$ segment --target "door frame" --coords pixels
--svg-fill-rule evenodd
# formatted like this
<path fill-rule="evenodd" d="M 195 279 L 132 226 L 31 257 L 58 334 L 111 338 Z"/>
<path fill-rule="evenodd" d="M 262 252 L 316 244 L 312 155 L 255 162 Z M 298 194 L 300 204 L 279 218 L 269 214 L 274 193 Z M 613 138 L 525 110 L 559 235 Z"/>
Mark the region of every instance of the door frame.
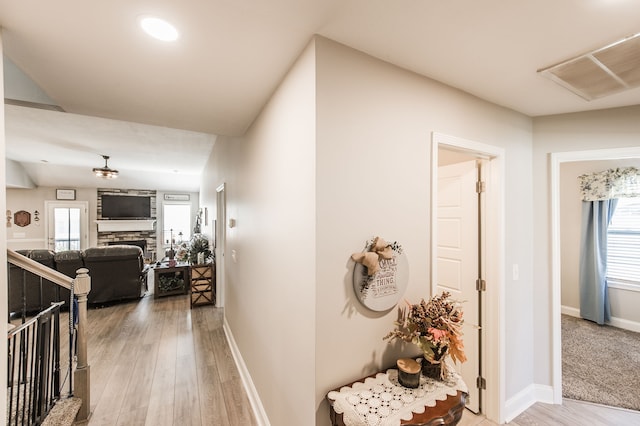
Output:
<path fill-rule="evenodd" d="M 550 163 L 551 225 L 551 277 L 552 283 L 551 306 L 552 363 L 552 380 L 553 400 L 554 404 L 562 404 L 562 349 L 561 326 L 561 252 L 560 229 L 560 168 L 562 163 L 601 160 L 614 160 L 630 158 L 640 158 L 640 147 L 630 147 L 626 148 L 618 148 L 551 153 Z"/>
<path fill-rule="evenodd" d="M 505 305 L 504 296 L 505 292 L 504 269 L 505 262 L 504 241 L 504 217 L 505 195 L 504 179 L 505 173 L 504 149 L 499 147 L 436 132 L 431 134 L 431 239 L 430 243 L 431 285 L 432 294 L 437 282 L 437 214 L 438 148 L 445 148 L 461 151 L 478 157 L 487 159 L 488 167 L 483 179 L 487 184 L 485 203 L 492 209 L 485 209 L 485 229 L 483 233 L 484 264 L 487 290 L 481 294 L 482 318 L 481 340 L 483 344 L 480 351 L 481 369 L 486 380 L 486 388 L 483 392 L 481 411 L 489 420 L 502 424 L 505 420 L 505 328 L 504 319 Z M 477 385 L 473 383 L 467 386 Z"/>
<path fill-rule="evenodd" d="M 50 209 L 58 207 L 81 207 L 81 221 L 80 226 L 81 230 L 80 249 L 83 250 L 89 247 L 89 205 L 88 201 L 57 200 L 45 200 L 45 211 L 44 230 L 45 248 L 50 249 L 49 239 L 50 215 Z"/>
<path fill-rule="evenodd" d="M 225 274 L 225 261 L 226 239 L 226 183 L 223 183 L 216 188 L 216 225 L 214 230 L 216 245 L 215 249 L 216 255 L 216 307 L 224 307 L 225 287 L 226 283 Z"/>

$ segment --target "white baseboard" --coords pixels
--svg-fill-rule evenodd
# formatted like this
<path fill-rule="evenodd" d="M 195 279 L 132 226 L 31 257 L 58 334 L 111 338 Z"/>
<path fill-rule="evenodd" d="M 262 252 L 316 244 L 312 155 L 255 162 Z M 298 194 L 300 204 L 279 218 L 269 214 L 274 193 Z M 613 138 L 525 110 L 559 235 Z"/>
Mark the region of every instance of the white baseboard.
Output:
<path fill-rule="evenodd" d="M 612 317 L 610 321 L 607 324 L 615 327 L 627 330 L 636 332 L 640 332 L 640 323 L 638 322 L 616 317 Z M 580 313 L 579 309 L 563 305 L 561 308 L 561 313 L 574 317 L 580 318 Z"/>
<path fill-rule="evenodd" d="M 505 419 L 507 423 L 511 422 L 512 420 L 531 406 L 536 402 L 534 394 L 534 385 L 532 384 L 527 387 L 518 393 L 513 397 L 506 401 L 505 406 Z"/>
<path fill-rule="evenodd" d="M 612 326 L 636 332 L 640 332 L 640 323 L 633 321 L 628 320 L 614 317 L 612 317 L 608 324 Z"/>
<path fill-rule="evenodd" d="M 251 377 L 245 364 L 227 321 L 226 316 L 225 315 L 223 323 L 223 329 L 233 357 L 239 372 L 239 374 L 245 389 L 251 406 L 256 417 L 257 424 L 260 426 L 270 426 L 270 423 Z"/>
<path fill-rule="evenodd" d="M 553 387 L 550 385 L 542 385 L 536 384 L 534 390 L 536 401 L 547 404 L 554 404 L 554 396 Z"/>
<path fill-rule="evenodd" d="M 553 389 L 551 386 L 531 384 L 517 394 L 505 402 L 505 419 L 507 423 L 511 421 L 530 407 L 537 402 L 553 404 Z"/>
<path fill-rule="evenodd" d="M 561 313 L 567 315 L 574 317 L 580 318 L 580 313 L 579 309 L 563 305 L 561 307 Z"/>

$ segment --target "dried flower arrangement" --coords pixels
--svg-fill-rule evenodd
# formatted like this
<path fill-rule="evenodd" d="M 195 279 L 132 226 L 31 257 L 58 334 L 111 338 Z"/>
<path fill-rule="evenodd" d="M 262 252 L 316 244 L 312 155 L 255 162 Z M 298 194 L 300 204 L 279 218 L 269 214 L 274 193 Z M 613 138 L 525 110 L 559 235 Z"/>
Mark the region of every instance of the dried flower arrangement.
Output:
<path fill-rule="evenodd" d="M 407 302 L 407 307 L 398 309 L 398 320 L 394 323 L 397 327 L 383 338 L 390 341 L 397 339 L 414 344 L 420 348 L 426 361 L 432 364 L 441 364 L 441 378 L 446 374 L 447 364 L 444 362 L 446 355 L 450 355 L 454 362 L 466 362 L 462 337 L 463 313 L 459 302 L 450 299 L 450 293 L 445 291 L 441 295 L 432 297 L 427 303 L 423 298 L 418 304 L 411 304 Z"/>

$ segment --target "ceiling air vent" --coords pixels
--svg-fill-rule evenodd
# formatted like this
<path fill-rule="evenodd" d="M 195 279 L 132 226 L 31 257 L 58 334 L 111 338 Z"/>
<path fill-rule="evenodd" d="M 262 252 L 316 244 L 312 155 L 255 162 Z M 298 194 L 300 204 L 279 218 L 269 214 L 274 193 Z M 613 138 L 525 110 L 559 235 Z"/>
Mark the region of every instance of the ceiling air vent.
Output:
<path fill-rule="evenodd" d="M 588 101 L 640 86 L 640 33 L 595 50 L 584 54 L 577 57 L 537 71 Z"/>

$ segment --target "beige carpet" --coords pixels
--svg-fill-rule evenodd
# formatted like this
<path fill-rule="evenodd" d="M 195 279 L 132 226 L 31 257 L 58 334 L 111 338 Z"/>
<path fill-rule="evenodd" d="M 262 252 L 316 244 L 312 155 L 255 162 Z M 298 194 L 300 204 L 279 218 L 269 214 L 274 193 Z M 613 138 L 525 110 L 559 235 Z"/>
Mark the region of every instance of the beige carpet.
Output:
<path fill-rule="evenodd" d="M 42 426 L 69 426 L 73 425 L 76 416 L 82 404 L 82 400 L 75 397 L 59 400 L 42 423 Z"/>
<path fill-rule="evenodd" d="M 563 397 L 571 399 L 636 410 L 640 410 L 640 334 L 610 326 L 601 326 L 589 321 L 569 316 L 562 315 L 562 343 Z"/>

